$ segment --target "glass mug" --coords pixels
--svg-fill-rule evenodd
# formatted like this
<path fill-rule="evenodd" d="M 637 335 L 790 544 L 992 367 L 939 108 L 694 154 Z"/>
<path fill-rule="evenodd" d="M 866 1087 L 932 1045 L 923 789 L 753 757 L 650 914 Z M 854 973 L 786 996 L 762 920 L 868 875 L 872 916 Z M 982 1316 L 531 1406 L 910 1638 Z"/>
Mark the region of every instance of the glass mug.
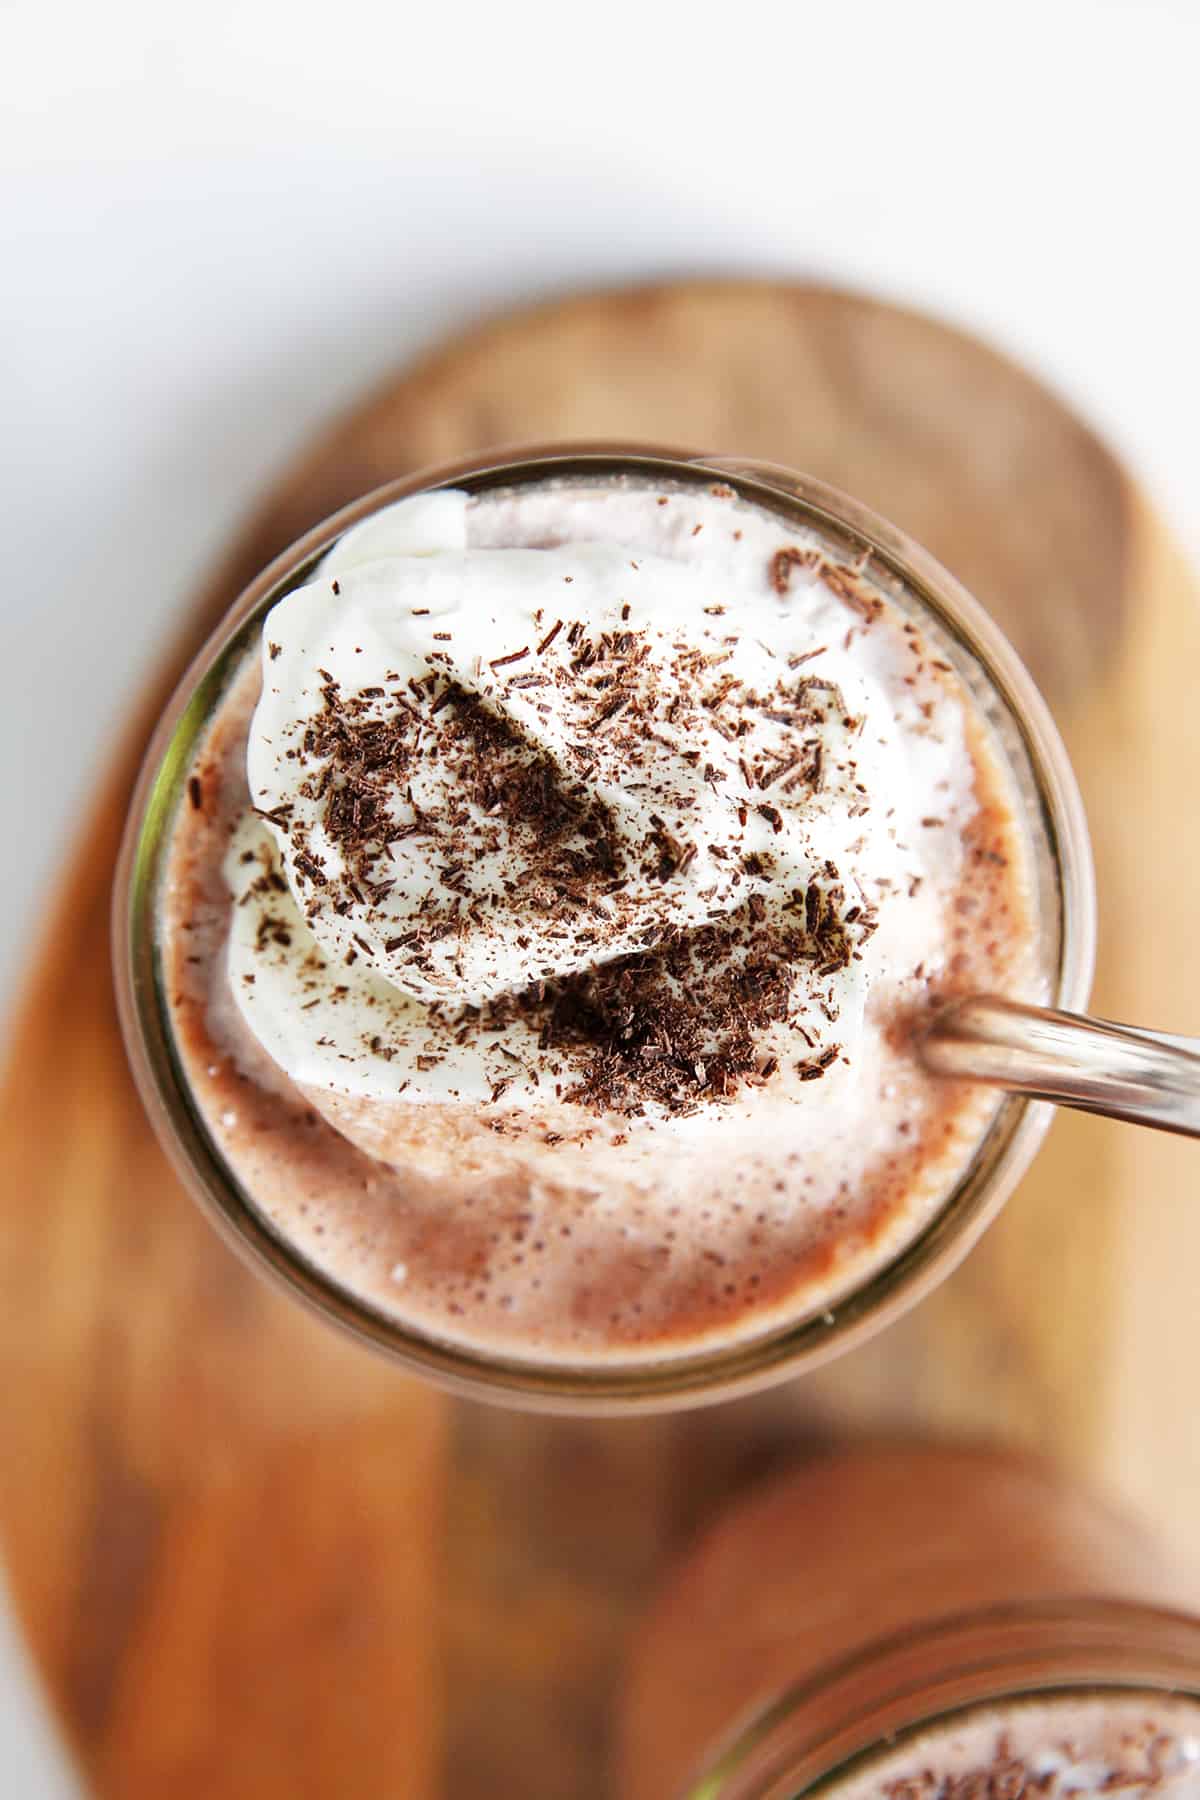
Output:
<path fill-rule="evenodd" d="M 755 1338 L 662 1359 L 575 1365 L 560 1359 L 507 1358 L 421 1332 L 370 1306 L 309 1263 L 266 1222 L 221 1156 L 192 1097 L 173 1043 L 157 943 L 156 913 L 168 836 L 195 751 L 231 673 L 257 641 L 264 616 L 282 596 L 308 579 L 319 560 L 348 528 L 401 498 L 449 485 L 471 493 L 562 477 L 623 475 L 705 489 L 717 478 L 794 530 L 800 526 L 837 560 L 854 562 L 870 551 L 873 583 L 924 626 L 985 713 L 1017 787 L 1032 852 L 1040 973 L 1048 1006 L 1078 1011 L 1087 999 L 1096 937 L 1092 869 L 1083 806 L 1062 744 L 1044 703 L 1012 649 L 977 603 L 922 549 L 860 504 L 808 478 L 770 466 L 708 458 L 689 460 L 640 450 L 561 448 L 426 471 L 389 485 L 344 509 L 278 558 L 241 596 L 185 675 L 151 741 L 131 807 L 115 885 L 114 942 L 118 1006 L 133 1071 L 152 1124 L 181 1176 L 236 1251 L 315 1311 L 403 1365 L 463 1394 L 525 1406 L 572 1412 L 621 1412 L 700 1404 L 766 1385 L 849 1350 L 917 1301 L 956 1266 L 997 1213 L 1039 1146 L 1052 1114 L 1049 1104 L 1019 1094 L 1002 1098 L 969 1166 L 934 1218 L 896 1258 L 832 1305 Z"/>
<path fill-rule="evenodd" d="M 1024 1778 L 1012 1760 L 987 1773 L 995 1742 L 1031 1707 L 1066 1739 L 1083 1709 L 1130 1709 L 1133 1719 L 1171 1720 L 1185 1744 L 1183 1793 L 1200 1792 L 1200 1620 L 1175 1610 L 1198 1599 L 1196 1572 L 1178 1565 L 1132 1521 L 1074 1488 L 1038 1461 L 997 1451 L 930 1444 L 866 1446 L 816 1458 L 750 1494 L 701 1535 L 653 1601 L 628 1658 L 617 1727 L 617 1800 L 798 1800 L 810 1794 L 894 1800 L 1016 1800 L 1077 1790 Z M 955 1760 L 946 1740 L 975 1736 L 975 1748 Z"/>

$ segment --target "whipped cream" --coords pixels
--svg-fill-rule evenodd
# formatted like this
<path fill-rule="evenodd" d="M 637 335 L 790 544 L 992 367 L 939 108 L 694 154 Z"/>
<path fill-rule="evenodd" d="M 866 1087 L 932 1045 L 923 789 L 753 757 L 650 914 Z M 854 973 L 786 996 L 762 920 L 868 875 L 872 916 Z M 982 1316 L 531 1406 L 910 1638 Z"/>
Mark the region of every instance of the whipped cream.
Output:
<path fill-rule="evenodd" d="M 276 605 L 263 626 L 262 691 L 250 733 L 246 768 L 256 813 L 240 827 L 225 864 L 234 901 L 227 962 L 235 1003 L 259 1044 L 300 1085 L 369 1098 L 530 1104 L 578 1096 L 577 1047 L 546 1027 L 555 993 L 571 993 L 574 1038 L 580 1007 L 618 1007 L 629 968 L 645 1011 L 645 959 L 659 959 L 642 1056 L 672 1049 L 671 1005 L 691 994 L 690 1080 L 704 1098 L 722 1097 L 743 1077 L 769 1081 L 786 1057 L 792 1084 L 854 1060 L 870 984 L 895 961 L 937 960 L 937 898 L 922 891 L 928 874 L 956 878 L 961 829 L 976 808 L 959 704 L 916 629 L 885 610 L 862 570 L 829 565 L 818 548 L 724 490 L 670 492 L 546 489 L 542 501 L 441 491 L 386 507 L 340 539 L 309 582 Z M 710 984 L 714 1029 L 697 1037 L 694 1014 Z"/>

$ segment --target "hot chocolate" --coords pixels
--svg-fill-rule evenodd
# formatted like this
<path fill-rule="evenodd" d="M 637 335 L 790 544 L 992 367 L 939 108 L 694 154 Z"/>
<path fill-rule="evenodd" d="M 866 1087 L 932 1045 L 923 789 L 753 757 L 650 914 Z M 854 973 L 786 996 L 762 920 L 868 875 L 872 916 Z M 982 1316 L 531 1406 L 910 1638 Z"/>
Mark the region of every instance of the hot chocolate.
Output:
<path fill-rule="evenodd" d="M 1042 998 L 1034 882 L 1013 779 L 990 722 L 919 604 L 861 558 L 838 561 L 818 536 L 731 489 L 610 474 L 414 496 L 369 515 L 273 608 L 217 705 L 185 781 L 162 877 L 160 947 L 175 1049 L 209 1136 L 255 1208 L 308 1263 L 373 1310 L 483 1354 L 577 1365 L 661 1360 L 752 1338 L 831 1305 L 893 1259 L 934 1217 L 974 1156 L 996 1110 L 992 1094 L 931 1078 L 912 1055 L 911 1030 L 940 998 L 969 990 Z"/>

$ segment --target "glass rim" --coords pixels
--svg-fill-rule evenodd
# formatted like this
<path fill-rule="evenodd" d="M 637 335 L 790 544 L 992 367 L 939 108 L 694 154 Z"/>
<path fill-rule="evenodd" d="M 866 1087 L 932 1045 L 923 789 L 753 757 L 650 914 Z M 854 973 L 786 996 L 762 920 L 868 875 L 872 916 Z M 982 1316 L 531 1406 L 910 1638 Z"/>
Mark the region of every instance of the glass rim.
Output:
<path fill-rule="evenodd" d="M 700 485 L 716 477 L 771 511 L 792 514 L 883 569 L 955 640 L 986 680 L 1021 742 L 1041 805 L 1039 824 L 1053 862 L 1059 903 L 1058 958 L 1050 1004 L 1077 1011 L 1087 1002 L 1095 948 L 1095 898 L 1086 821 L 1070 763 L 1045 703 L 1008 641 L 980 606 L 929 553 L 857 501 L 807 476 L 753 461 L 607 444 L 519 448 L 414 472 L 373 491 L 332 515 L 283 552 L 246 588 L 186 670 L 149 743 L 130 806 L 114 884 L 113 945 L 118 1011 L 133 1074 L 154 1129 L 185 1185 L 242 1260 L 359 1341 L 458 1394 L 531 1409 L 596 1414 L 688 1408 L 759 1389 L 838 1356 L 907 1310 L 959 1263 L 998 1212 L 1041 1142 L 1054 1111 L 1050 1104 L 1013 1096 L 1003 1100 L 966 1173 L 929 1223 L 888 1263 L 831 1306 L 727 1346 L 625 1364 L 524 1360 L 441 1340 L 370 1306 L 308 1263 L 264 1221 L 218 1152 L 193 1104 L 175 1052 L 161 990 L 153 917 L 160 857 L 191 749 L 209 717 L 208 704 L 265 612 L 350 526 L 399 498 L 452 485 L 472 491 L 569 475 L 638 474 Z"/>
<path fill-rule="evenodd" d="M 1111 1695 L 1168 1697 L 1200 1702 L 1200 1619 L 1185 1612 L 1128 1599 L 1069 1596 L 995 1605 L 976 1611 L 955 1613 L 878 1638 L 822 1666 L 743 1714 L 680 1792 L 679 1800 L 807 1800 L 808 1795 L 835 1798 L 839 1782 L 853 1778 L 900 1744 L 983 1711 L 1043 1701 Z M 822 1723 L 805 1735 L 802 1709 L 813 1700 L 823 1703 Z M 859 1687 L 882 1675 L 886 1684 L 864 1703 Z"/>

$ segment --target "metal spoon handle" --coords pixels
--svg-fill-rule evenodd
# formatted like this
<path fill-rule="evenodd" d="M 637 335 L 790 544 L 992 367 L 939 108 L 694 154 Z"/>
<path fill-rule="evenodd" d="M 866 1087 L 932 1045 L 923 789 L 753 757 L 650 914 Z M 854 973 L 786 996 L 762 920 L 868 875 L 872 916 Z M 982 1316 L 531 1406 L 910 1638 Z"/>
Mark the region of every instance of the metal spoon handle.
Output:
<path fill-rule="evenodd" d="M 1083 1110 L 1186 1135 L 1200 1136 L 1200 1040 L 1141 1030 L 1095 1018 L 1038 1008 L 985 995 L 954 1002 L 936 1016 L 921 1045 L 925 1064 L 939 1074 L 986 1083 Z"/>

